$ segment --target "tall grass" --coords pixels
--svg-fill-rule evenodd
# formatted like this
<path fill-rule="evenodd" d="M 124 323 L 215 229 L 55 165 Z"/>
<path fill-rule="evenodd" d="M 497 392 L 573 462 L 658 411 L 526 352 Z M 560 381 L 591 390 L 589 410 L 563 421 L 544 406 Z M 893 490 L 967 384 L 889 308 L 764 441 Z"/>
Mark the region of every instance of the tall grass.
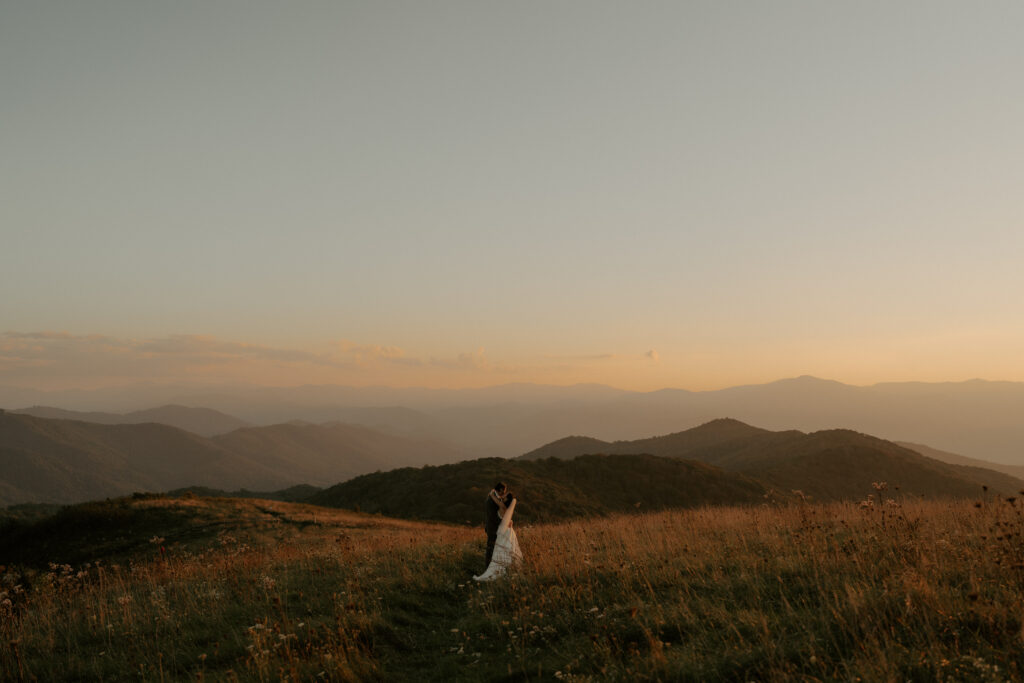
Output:
<path fill-rule="evenodd" d="M 0 590 L 0 677 L 4 680 L 551 680 L 1020 680 L 1024 666 L 1021 611 L 1024 604 L 1024 508 L 1021 501 L 993 498 L 980 502 L 901 502 L 708 509 L 623 516 L 517 529 L 526 560 L 521 570 L 504 580 L 479 586 L 469 578 L 482 570 L 483 533 L 470 528 L 403 522 L 278 503 L 268 526 L 227 533 L 202 548 L 182 548 L 155 537 L 148 551 L 117 566 L 100 562 L 81 567 L 55 566 L 38 573 L 7 567 Z"/>

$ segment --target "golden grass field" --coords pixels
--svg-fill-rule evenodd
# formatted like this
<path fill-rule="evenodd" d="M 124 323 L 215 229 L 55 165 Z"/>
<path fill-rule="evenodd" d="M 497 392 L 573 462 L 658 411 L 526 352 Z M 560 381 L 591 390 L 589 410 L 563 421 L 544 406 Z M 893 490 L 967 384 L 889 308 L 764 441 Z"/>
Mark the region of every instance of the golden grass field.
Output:
<path fill-rule="evenodd" d="M 6 681 L 290 681 L 407 680 L 924 681 L 998 681 L 1024 678 L 1024 536 L 1023 501 L 990 497 L 973 501 L 929 502 L 884 500 L 888 492 L 877 491 L 870 503 L 717 508 L 644 514 L 517 528 L 526 563 L 514 576 L 483 586 L 469 578 L 482 570 L 483 530 L 397 520 L 295 504 L 233 499 L 147 499 L 122 501 L 140 515 L 168 508 L 207 532 L 176 542 L 179 526 L 140 542 L 135 551 L 80 566 L 4 567 L 0 594 L 0 679 Z"/>

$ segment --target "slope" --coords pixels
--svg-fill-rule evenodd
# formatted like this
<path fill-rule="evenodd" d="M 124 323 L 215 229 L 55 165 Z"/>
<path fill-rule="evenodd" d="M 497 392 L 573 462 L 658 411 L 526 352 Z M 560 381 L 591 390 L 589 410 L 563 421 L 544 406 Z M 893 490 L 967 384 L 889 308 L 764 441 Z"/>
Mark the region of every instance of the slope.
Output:
<path fill-rule="evenodd" d="M 212 442 L 230 451 L 241 454 L 257 463 L 274 466 L 286 461 L 291 476 L 302 482 L 316 486 L 330 485 L 357 475 L 384 469 L 458 460 L 460 454 L 436 442 L 385 434 L 360 426 L 337 423 L 319 425 L 290 423 L 261 427 L 250 427 L 212 438 Z"/>
<path fill-rule="evenodd" d="M 569 460 L 553 458 L 526 461 L 494 458 L 473 460 L 437 467 L 407 468 L 361 476 L 327 489 L 309 498 L 308 502 L 324 506 L 349 508 L 399 517 L 428 519 L 471 524 L 481 524 L 486 493 L 496 480 L 505 481 L 520 501 L 516 509 L 517 519 L 524 522 L 537 522 L 629 511 L 762 502 L 766 491 L 764 486 L 749 478 L 700 463 L 646 455 L 588 455 Z"/>
<path fill-rule="evenodd" d="M 1004 473 L 1013 477 L 1024 480 L 1024 466 L 1002 464 L 964 456 L 933 448 L 926 445 L 906 442 L 895 442 L 902 446 L 926 456 L 949 464 L 966 466 L 986 469 Z"/>
<path fill-rule="evenodd" d="M 0 412 L 0 505 L 34 502 L 47 503 L 71 503 L 141 491 L 162 491 L 193 486 L 221 489 L 276 490 L 299 484 L 328 485 L 366 472 L 459 457 L 434 443 L 381 434 L 368 429 L 346 425 L 281 425 L 240 430 L 211 440 L 170 426 L 151 423 L 132 425 L 105 425 L 69 420 L 52 420 L 26 415 Z"/>
<path fill-rule="evenodd" d="M 281 473 L 216 445 L 201 437 L 169 426 L 156 424 L 124 425 L 104 425 L 67 420 L 53 420 L 0 412 L 0 502 L 7 504 L 25 502 L 65 503 L 125 494 L 139 490 L 158 490 L 192 485 L 221 486 L 229 482 L 245 488 L 278 488 Z"/>
<path fill-rule="evenodd" d="M 229 432 L 250 425 L 246 421 L 213 409 L 178 405 L 166 405 L 159 407 L 122 414 L 101 412 L 82 412 L 47 406 L 38 406 L 10 411 L 14 413 L 25 414 L 50 419 L 63 419 L 112 425 L 117 424 L 138 424 L 151 422 L 171 426 L 203 436 L 212 436 Z"/>
<path fill-rule="evenodd" d="M 783 490 L 798 490 L 824 500 L 861 498 L 872 491 L 872 483 L 884 481 L 907 494 L 932 497 L 939 496 L 967 497 L 978 493 L 983 485 L 1005 493 L 1019 491 L 1024 482 L 1004 473 L 982 468 L 953 465 L 930 458 L 891 442 L 848 430 L 829 430 L 807 434 L 797 431 L 770 432 L 730 419 L 718 419 L 686 431 L 634 441 L 619 441 L 606 445 L 605 453 L 648 453 L 665 457 L 693 459 L 745 474 Z M 558 452 L 562 458 L 591 452 L 594 444 L 577 438 L 574 442 L 558 441 L 519 457 L 529 460 L 539 453 Z"/>

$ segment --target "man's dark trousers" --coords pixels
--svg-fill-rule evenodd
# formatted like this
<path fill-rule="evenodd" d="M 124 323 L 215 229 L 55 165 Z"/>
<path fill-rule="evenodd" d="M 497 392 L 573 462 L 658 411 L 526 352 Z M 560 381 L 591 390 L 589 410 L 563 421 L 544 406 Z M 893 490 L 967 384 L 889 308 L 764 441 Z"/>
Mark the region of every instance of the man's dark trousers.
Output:
<path fill-rule="evenodd" d="M 497 528 L 492 528 L 488 527 L 486 530 L 487 534 L 487 547 L 485 561 L 485 572 L 491 561 L 496 541 Z"/>
<path fill-rule="evenodd" d="M 485 505 L 485 529 L 487 536 L 487 545 L 485 565 L 484 571 L 489 567 L 493 554 L 494 547 L 496 542 L 496 536 L 501 520 L 497 503 L 488 496 Z"/>

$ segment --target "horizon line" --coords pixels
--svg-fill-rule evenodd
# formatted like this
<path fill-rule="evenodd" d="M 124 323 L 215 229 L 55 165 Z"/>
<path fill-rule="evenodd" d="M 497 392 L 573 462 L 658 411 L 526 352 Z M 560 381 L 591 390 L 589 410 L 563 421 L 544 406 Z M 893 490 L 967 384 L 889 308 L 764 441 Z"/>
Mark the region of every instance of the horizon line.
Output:
<path fill-rule="evenodd" d="M 507 382 L 467 387 L 451 387 L 420 385 L 354 384 L 331 383 L 317 384 L 308 382 L 300 384 L 257 384 L 246 381 L 198 383 L 159 382 L 148 380 L 131 383 L 116 383 L 91 388 L 73 387 L 58 389 L 43 389 L 35 387 L 11 384 L 0 384 L 0 389 L 56 394 L 76 392 L 85 393 L 143 388 L 173 388 L 185 390 L 336 388 L 365 390 L 417 390 L 458 393 L 517 387 L 528 387 L 554 389 L 568 389 L 590 387 L 598 389 L 607 389 L 626 394 L 652 394 L 667 391 L 679 391 L 689 393 L 711 393 L 733 389 L 766 386 L 787 382 L 808 381 L 840 385 L 853 388 L 868 388 L 887 385 L 939 385 L 976 383 L 999 384 L 1024 384 L 1024 381 L 993 379 L 977 377 L 959 380 L 926 381 L 922 380 L 887 380 L 866 384 L 855 384 L 810 374 L 802 374 L 761 382 L 753 382 L 727 385 L 712 389 L 688 389 L 676 386 L 666 386 L 649 390 L 628 389 L 600 382 L 579 382 L 568 384 L 560 384 L 536 382 Z"/>

